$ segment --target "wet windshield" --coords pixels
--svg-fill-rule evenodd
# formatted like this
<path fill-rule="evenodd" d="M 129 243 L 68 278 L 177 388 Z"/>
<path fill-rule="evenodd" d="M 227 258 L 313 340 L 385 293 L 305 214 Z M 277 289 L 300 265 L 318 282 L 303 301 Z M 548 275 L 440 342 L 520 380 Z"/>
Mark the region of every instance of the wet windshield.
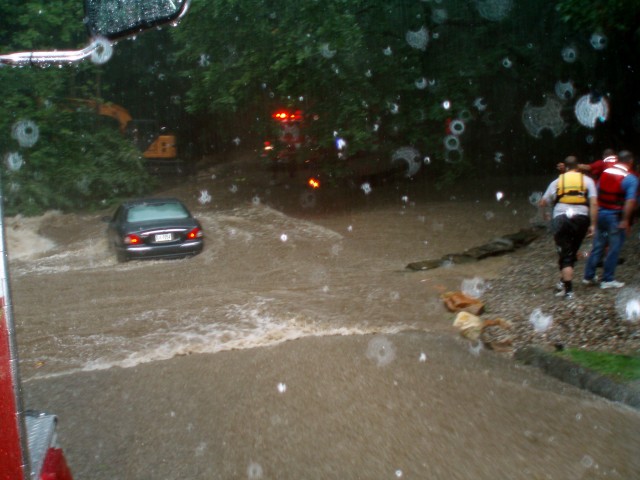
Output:
<path fill-rule="evenodd" d="M 152 204 L 144 204 L 131 207 L 127 210 L 127 222 L 133 222 L 150 221 L 168 219 L 176 219 L 187 218 L 189 215 L 182 205 L 177 203 Z"/>
<path fill-rule="evenodd" d="M 75 478 L 103 479 L 548 478 L 640 478 L 638 412 L 551 378 L 515 359 L 517 352 L 607 352 L 637 360 L 640 348 L 639 222 L 624 224 L 622 179 L 636 175 L 634 163 L 608 184 L 616 189 L 609 224 L 620 255 L 606 262 L 604 242 L 590 274 L 587 265 L 597 243 L 587 202 L 599 193 L 593 163 L 626 150 L 640 156 L 640 4 L 635 0 L 439 0 L 349 1 L 193 0 L 178 25 L 134 21 L 123 6 L 139 6 L 133 17 L 170 12 L 181 2 L 91 0 L 85 14 L 81 0 L 0 0 L 0 53 L 93 49 L 84 61 L 0 66 L 0 170 L 9 266 L 26 407 L 57 413 L 60 440 Z M 183 203 L 144 204 L 129 209 L 128 222 L 195 216 L 193 227 L 125 236 L 109 227 L 115 211 L 148 198 L 177 199 Z M 570 156 L 594 182 L 580 182 L 575 205 L 554 185 Z M 568 222 L 578 216 L 581 242 L 558 245 L 559 211 Z M 87 28 L 99 28 L 105 17 L 127 32 L 126 38 L 91 37 Z M 571 284 L 562 270 L 573 267 Z"/>

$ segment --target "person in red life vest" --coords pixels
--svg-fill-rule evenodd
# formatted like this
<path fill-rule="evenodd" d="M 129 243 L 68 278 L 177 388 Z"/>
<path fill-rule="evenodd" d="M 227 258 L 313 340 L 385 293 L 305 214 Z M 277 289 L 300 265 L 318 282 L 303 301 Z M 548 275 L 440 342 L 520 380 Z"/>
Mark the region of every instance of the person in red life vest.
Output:
<path fill-rule="evenodd" d="M 598 216 L 595 236 L 592 249 L 585 268 L 583 283 L 589 285 L 597 284 L 596 269 L 604 254 L 602 281 L 599 288 L 620 288 L 624 286 L 623 282 L 616 281 L 614 277 L 619 255 L 630 227 L 631 217 L 635 208 L 638 185 L 638 177 L 632 173 L 634 161 L 634 155 L 628 151 L 623 151 L 618 154 L 618 163 L 605 169 L 600 178 L 598 186 Z"/>
<path fill-rule="evenodd" d="M 579 167 L 580 171 L 582 171 L 591 175 L 591 177 L 598 181 L 605 169 L 617 163 L 618 162 L 618 158 L 615 154 L 614 150 L 610 149 L 606 149 L 603 153 L 603 158 L 595 161 L 590 164 L 580 164 Z"/>
<path fill-rule="evenodd" d="M 597 182 L 605 169 L 617 163 L 618 159 L 613 149 L 608 148 L 603 151 L 602 158 L 589 164 L 578 164 L 578 170 L 588 174 Z M 565 171 L 565 164 L 561 162 L 557 164 L 557 169 L 561 172 Z"/>
<path fill-rule="evenodd" d="M 564 160 L 565 172 L 549 184 L 538 205 L 543 208 L 553 205 L 553 214 L 552 227 L 559 258 L 558 263 L 560 271 L 561 280 L 557 287 L 558 295 L 570 300 L 574 298 L 572 283 L 574 272 L 574 267 L 581 244 L 585 237 L 593 235 L 597 218 L 597 192 L 594 180 L 579 171 L 577 157 L 569 156 Z"/>

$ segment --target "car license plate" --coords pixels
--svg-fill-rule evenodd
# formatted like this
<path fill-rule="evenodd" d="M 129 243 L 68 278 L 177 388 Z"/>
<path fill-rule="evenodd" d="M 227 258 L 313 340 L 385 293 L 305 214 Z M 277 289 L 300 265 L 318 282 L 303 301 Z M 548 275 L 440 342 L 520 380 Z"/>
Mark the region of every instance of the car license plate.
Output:
<path fill-rule="evenodd" d="M 172 234 L 170 233 L 166 233 L 168 234 L 156 234 L 155 237 L 155 241 L 158 242 L 164 242 L 171 241 L 172 239 Z"/>

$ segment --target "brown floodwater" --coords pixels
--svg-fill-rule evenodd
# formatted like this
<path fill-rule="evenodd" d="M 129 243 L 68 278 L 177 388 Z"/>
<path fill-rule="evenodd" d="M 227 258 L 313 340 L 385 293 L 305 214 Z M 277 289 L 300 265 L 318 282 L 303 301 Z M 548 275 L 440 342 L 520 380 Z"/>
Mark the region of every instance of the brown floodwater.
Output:
<path fill-rule="evenodd" d="M 509 264 L 506 257 L 425 272 L 407 271 L 406 264 L 458 252 L 529 225 L 539 219 L 529 196 L 545 189 L 547 179 L 528 181 L 506 178 L 444 191 L 435 189 L 428 178 L 382 184 L 357 184 L 311 190 L 304 186 L 305 174 L 274 176 L 250 156 L 201 170 L 198 176 L 167 187 L 162 193 L 182 197 L 203 224 L 207 239 L 204 252 L 192 259 L 117 263 L 107 248 L 101 214 L 69 215 L 51 213 L 36 219 L 14 219 L 10 244 L 12 290 L 27 407 L 52 411 L 60 416 L 60 439 L 77 479 L 275 478 L 635 478 L 640 475 L 640 417 L 636 412 L 568 387 L 499 356 L 465 343 L 451 329 L 453 317 L 444 310 L 438 295 L 447 290 L 459 290 L 464 279 L 489 280 Z"/>

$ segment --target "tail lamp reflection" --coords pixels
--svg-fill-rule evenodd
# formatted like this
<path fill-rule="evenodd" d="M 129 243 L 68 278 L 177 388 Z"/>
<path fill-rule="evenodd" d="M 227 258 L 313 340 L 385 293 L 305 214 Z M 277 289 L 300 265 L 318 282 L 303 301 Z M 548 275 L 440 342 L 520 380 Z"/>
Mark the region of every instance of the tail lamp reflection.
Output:
<path fill-rule="evenodd" d="M 187 239 L 192 240 L 194 239 L 203 237 L 204 235 L 201 229 L 196 227 L 187 234 Z"/>
<path fill-rule="evenodd" d="M 124 242 L 125 244 L 130 245 L 138 245 L 142 243 L 142 240 L 138 235 L 134 234 L 130 234 L 126 236 L 125 235 Z"/>

